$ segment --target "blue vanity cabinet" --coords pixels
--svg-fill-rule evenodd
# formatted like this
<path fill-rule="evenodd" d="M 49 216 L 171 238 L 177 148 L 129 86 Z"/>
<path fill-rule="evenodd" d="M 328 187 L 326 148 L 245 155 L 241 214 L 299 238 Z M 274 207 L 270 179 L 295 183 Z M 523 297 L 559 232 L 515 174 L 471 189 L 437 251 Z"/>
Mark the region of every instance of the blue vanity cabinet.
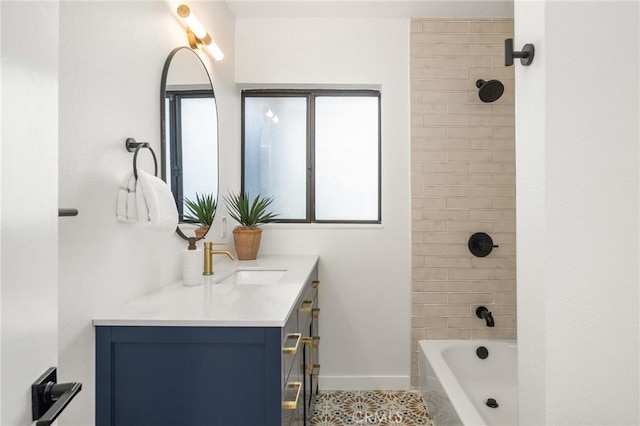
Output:
<path fill-rule="evenodd" d="M 302 426 L 310 422 L 311 413 L 310 360 L 311 340 L 313 308 L 306 300 L 317 300 L 317 289 L 312 288 L 315 272 L 306 284 L 283 327 L 146 326 L 96 326 L 96 426 L 103 426 L 254 426 Z"/>
<path fill-rule="evenodd" d="M 138 327 L 98 326 L 96 330 L 96 425 L 101 426 L 113 425 L 124 426 L 165 425 L 247 425 L 281 426 L 281 359 L 281 328 L 235 327 Z"/>

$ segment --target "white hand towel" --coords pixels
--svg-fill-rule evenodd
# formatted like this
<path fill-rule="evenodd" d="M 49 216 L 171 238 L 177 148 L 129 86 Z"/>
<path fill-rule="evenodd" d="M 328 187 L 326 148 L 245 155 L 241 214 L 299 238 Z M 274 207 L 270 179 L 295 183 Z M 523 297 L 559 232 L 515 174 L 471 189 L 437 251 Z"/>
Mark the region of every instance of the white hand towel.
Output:
<path fill-rule="evenodd" d="M 131 222 L 135 222 L 139 221 L 136 200 L 136 180 L 132 173 L 128 174 L 127 192 L 128 196 L 127 201 L 127 216 Z"/>
<path fill-rule="evenodd" d="M 121 221 L 132 223 L 138 222 L 138 217 L 135 194 L 135 190 L 136 182 L 132 172 L 131 172 L 126 175 L 121 184 L 118 195 L 117 206 L 117 219 Z"/>
<path fill-rule="evenodd" d="M 120 187 L 118 194 L 117 203 L 117 209 L 116 214 L 117 220 L 125 222 L 131 222 L 127 216 L 127 204 L 128 192 Z"/>
<path fill-rule="evenodd" d="M 166 233 L 173 233 L 178 225 L 178 213 L 174 198 L 169 188 L 164 181 L 152 175 L 138 169 L 138 179 L 136 185 L 136 204 L 138 212 L 139 221 L 146 224 L 147 228 Z"/>

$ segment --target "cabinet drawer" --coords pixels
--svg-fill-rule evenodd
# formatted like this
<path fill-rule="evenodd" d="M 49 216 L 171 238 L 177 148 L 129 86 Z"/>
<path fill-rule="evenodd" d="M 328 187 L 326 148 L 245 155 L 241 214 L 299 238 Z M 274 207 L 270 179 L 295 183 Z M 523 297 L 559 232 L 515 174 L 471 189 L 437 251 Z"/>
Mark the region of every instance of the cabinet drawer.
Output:
<path fill-rule="evenodd" d="M 296 362 L 300 362 L 300 355 L 303 351 L 304 345 L 302 339 L 302 333 L 290 333 L 284 336 L 282 344 L 282 364 L 283 390 L 285 387 L 285 383 L 289 380 Z"/>
<path fill-rule="evenodd" d="M 297 425 L 299 422 L 299 415 L 305 403 L 303 383 L 303 378 L 301 370 L 301 365 L 303 353 L 303 349 L 302 345 L 294 358 L 293 366 L 282 392 L 282 425 L 288 425 L 292 422 Z"/>
<path fill-rule="evenodd" d="M 288 382 L 287 385 L 283 391 L 282 420 L 282 426 L 289 426 L 298 416 L 299 405 L 300 407 L 303 403 L 302 388 L 302 383 L 298 382 Z M 297 420 L 295 424 L 298 424 Z"/>

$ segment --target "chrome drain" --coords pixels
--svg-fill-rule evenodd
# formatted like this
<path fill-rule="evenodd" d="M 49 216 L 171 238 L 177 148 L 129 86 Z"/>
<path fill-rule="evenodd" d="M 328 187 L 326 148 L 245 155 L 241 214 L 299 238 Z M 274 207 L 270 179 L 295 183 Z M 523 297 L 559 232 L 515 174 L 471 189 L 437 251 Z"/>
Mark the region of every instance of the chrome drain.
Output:
<path fill-rule="evenodd" d="M 498 408 L 499 406 L 498 402 L 494 399 L 493 398 L 490 398 L 486 401 L 486 405 L 491 408 Z"/>

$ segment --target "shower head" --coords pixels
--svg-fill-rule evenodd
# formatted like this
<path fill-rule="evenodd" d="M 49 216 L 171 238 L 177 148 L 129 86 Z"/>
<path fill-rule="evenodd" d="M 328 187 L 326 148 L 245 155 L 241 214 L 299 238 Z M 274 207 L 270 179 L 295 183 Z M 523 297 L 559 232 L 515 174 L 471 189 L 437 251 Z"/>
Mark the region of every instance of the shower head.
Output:
<path fill-rule="evenodd" d="M 493 102 L 499 99 L 502 95 L 504 91 L 504 85 L 498 80 L 493 80 L 485 81 L 481 79 L 476 81 L 476 85 L 479 89 L 479 97 L 482 102 L 488 103 Z"/>

